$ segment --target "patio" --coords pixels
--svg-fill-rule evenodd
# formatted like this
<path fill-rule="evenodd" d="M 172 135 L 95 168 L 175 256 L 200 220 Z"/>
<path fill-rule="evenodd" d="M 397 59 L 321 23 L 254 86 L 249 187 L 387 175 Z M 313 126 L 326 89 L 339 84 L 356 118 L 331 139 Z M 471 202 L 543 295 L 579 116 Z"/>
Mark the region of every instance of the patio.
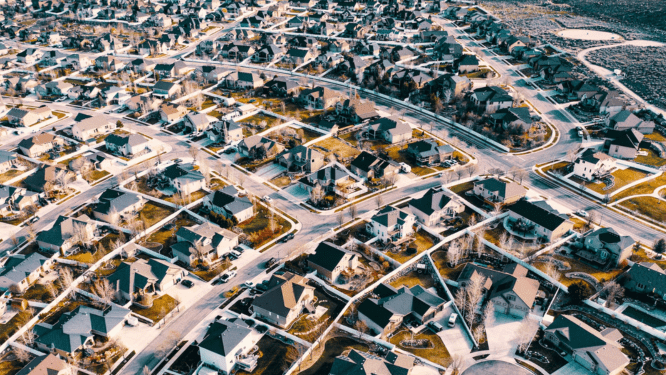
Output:
<path fill-rule="evenodd" d="M 526 222 L 521 219 L 515 220 L 508 216 L 504 218 L 503 225 L 506 231 L 515 237 L 519 237 L 528 240 L 533 240 L 539 237 L 536 233 L 534 224 Z"/>

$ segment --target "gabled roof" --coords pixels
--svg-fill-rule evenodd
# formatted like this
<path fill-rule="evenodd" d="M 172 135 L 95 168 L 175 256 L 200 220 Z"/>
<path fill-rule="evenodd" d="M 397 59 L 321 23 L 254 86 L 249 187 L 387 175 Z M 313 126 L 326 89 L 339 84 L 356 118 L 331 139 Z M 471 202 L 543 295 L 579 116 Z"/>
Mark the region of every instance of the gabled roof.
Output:
<path fill-rule="evenodd" d="M 136 194 L 128 193 L 123 191 L 112 189 L 108 189 L 98 198 L 99 202 L 94 208 L 93 212 L 98 212 L 102 214 L 108 214 L 114 212 L 114 211 L 119 213 L 141 201 L 141 197 Z"/>
<path fill-rule="evenodd" d="M 568 220 L 556 210 L 552 208 L 545 203 L 541 204 L 537 204 L 525 200 L 521 200 L 510 206 L 509 205 L 509 210 L 538 225 L 552 231 L 556 229 Z"/>
<path fill-rule="evenodd" d="M 38 135 L 28 138 L 22 140 L 17 146 L 24 148 L 29 149 L 36 145 L 40 145 L 50 143 L 54 141 L 58 136 L 45 132 Z"/>
<path fill-rule="evenodd" d="M 410 133 L 412 132 L 412 128 L 408 124 L 397 119 L 384 117 L 381 117 L 369 123 L 368 128 L 376 132 L 382 132 L 386 131 L 394 135 L 400 135 Z"/>
<path fill-rule="evenodd" d="M 291 310 L 297 307 L 302 295 L 308 290 L 314 290 L 312 286 L 307 285 L 307 280 L 300 276 L 287 272 L 282 275 L 273 275 L 270 280 L 268 285 L 269 289 L 253 301 L 253 306 L 259 307 L 271 312 L 279 316 L 287 316 Z"/>
<path fill-rule="evenodd" d="M 117 268 L 115 272 L 107 277 L 111 286 L 126 293 L 133 293 L 138 289 L 142 289 L 151 284 L 159 284 L 170 272 L 173 273 L 183 270 L 181 268 L 164 260 L 152 258 L 148 260 L 138 259 L 132 263 L 122 262 Z"/>
<path fill-rule="evenodd" d="M 239 319 L 225 320 L 220 319 L 214 322 L 209 328 L 199 346 L 200 347 L 225 357 L 236 353 L 236 347 L 252 333 L 252 331 L 243 320 Z"/>
<path fill-rule="evenodd" d="M 131 147 L 140 145 L 149 141 L 146 138 L 140 134 L 128 134 L 130 135 L 122 134 L 121 135 L 115 134 L 111 134 L 105 138 L 105 144 L 113 144 L 119 147 L 123 147 L 126 145 L 130 145 Z"/>
<path fill-rule="evenodd" d="M 409 374 L 414 365 L 415 358 L 402 354 L 396 354 L 392 352 L 384 358 L 379 357 L 372 354 L 353 349 L 346 355 L 341 355 L 336 358 L 331 368 L 330 375 L 405 375 Z"/>
<path fill-rule="evenodd" d="M 246 197 L 239 197 L 228 193 L 227 188 L 220 190 L 215 191 L 209 194 L 208 198 L 214 206 L 220 207 L 233 215 L 235 215 L 253 206 L 252 202 Z"/>
<path fill-rule="evenodd" d="M 408 145 L 408 149 L 413 151 L 417 153 L 421 157 L 427 157 L 439 154 L 447 154 L 452 153 L 456 150 L 452 146 L 445 144 L 438 147 L 437 142 L 431 139 L 425 139 L 412 143 Z"/>
<path fill-rule="evenodd" d="M 432 188 L 427 191 L 423 197 L 417 199 L 413 199 L 409 202 L 409 206 L 418 210 L 422 212 L 427 215 L 443 210 L 449 202 L 453 199 L 447 195 L 443 190 L 439 189 Z"/>
<path fill-rule="evenodd" d="M 398 224 L 403 225 L 406 219 L 406 218 L 411 215 L 399 209 L 398 209 L 391 206 L 387 206 L 371 217 L 371 221 L 376 222 L 386 227 L 390 228 Z"/>
<path fill-rule="evenodd" d="M 54 375 L 68 367 L 67 363 L 52 353 L 47 355 L 38 356 L 33 359 L 24 367 L 15 375 Z"/>
<path fill-rule="evenodd" d="M 493 177 L 480 181 L 474 183 L 475 186 L 479 185 L 483 186 L 485 190 L 493 192 L 497 192 L 498 197 L 505 199 L 514 197 L 519 196 L 525 196 L 526 190 L 523 186 L 515 182 L 506 182 Z"/>
<path fill-rule="evenodd" d="M 353 258 L 355 255 L 334 244 L 327 242 L 320 242 L 317 247 L 314 254 L 308 256 L 308 261 L 313 263 L 329 271 L 333 271 L 339 264 L 346 254 L 351 254 Z"/>
<path fill-rule="evenodd" d="M 26 278 L 30 274 L 43 265 L 43 264 L 49 259 L 38 253 L 33 253 L 26 257 L 18 256 L 9 257 L 3 266 L 0 270 L 0 278 L 9 281 L 9 283 L 18 283 Z"/>

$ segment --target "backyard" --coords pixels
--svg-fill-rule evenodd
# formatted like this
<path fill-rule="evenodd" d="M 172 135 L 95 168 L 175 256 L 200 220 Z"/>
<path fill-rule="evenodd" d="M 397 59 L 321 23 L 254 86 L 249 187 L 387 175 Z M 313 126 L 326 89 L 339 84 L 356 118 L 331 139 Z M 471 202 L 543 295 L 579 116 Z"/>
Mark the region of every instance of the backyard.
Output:
<path fill-rule="evenodd" d="M 151 320 L 155 323 L 159 322 L 162 319 L 177 306 L 179 302 L 168 294 L 165 294 L 153 300 L 150 308 L 142 308 L 138 307 L 133 304 L 130 308 L 133 312 L 146 318 Z"/>
<path fill-rule="evenodd" d="M 175 212 L 175 208 L 151 201 L 148 201 L 140 211 L 139 216 L 145 225 L 145 228 L 149 228 L 160 221 L 164 219 Z"/>
<path fill-rule="evenodd" d="M 644 178 L 648 176 L 647 173 L 631 168 L 627 168 L 625 169 L 619 169 L 611 173 L 614 178 L 614 184 L 611 188 L 604 190 L 607 185 L 602 182 L 591 182 L 585 181 L 574 176 L 570 177 L 570 180 L 578 184 L 582 184 L 587 188 L 597 193 L 602 194 L 612 193 L 626 185 Z"/>
<path fill-rule="evenodd" d="M 640 151 L 646 152 L 648 155 L 638 155 L 634 160 L 634 162 L 648 165 L 656 167 L 660 167 L 666 165 L 666 160 L 658 156 L 653 150 L 649 149 L 641 149 Z"/>
<path fill-rule="evenodd" d="M 446 251 L 440 250 L 433 252 L 431 256 L 441 276 L 446 279 L 453 280 L 457 279 L 465 264 L 460 264 L 453 268 L 447 267 Z"/>
<path fill-rule="evenodd" d="M 257 366 L 251 374 L 254 375 L 268 375 L 277 373 L 281 373 L 288 368 L 292 361 L 287 358 L 287 354 L 289 346 L 278 340 L 267 335 L 264 335 L 257 343 L 259 357 Z M 238 375 L 251 375 L 248 372 L 241 370 L 236 373 Z"/>
<path fill-rule="evenodd" d="M 663 174 L 655 178 L 632 187 L 613 196 L 613 200 L 616 201 L 623 198 L 635 195 L 648 194 L 653 193 L 656 189 L 666 185 L 666 174 Z"/>
<path fill-rule="evenodd" d="M 252 247 L 256 249 L 285 233 L 291 230 L 291 223 L 278 214 L 273 214 L 272 216 L 275 221 L 275 230 L 271 230 L 270 226 L 271 216 L 271 212 L 264 205 L 260 205 L 258 210 L 253 218 L 244 222 L 238 224 L 238 227 L 247 235 Z"/>
<path fill-rule="evenodd" d="M 439 336 L 438 336 L 429 329 L 424 330 L 422 333 L 413 336 L 413 340 L 428 340 L 429 344 L 427 348 L 413 348 L 408 346 L 402 345 L 403 341 L 412 339 L 411 333 L 405 329 L 404 329 L 390 338 L 390 343 L 395 345 L 401 349 L 411 353 L 417 356 L 422 357 L 433 362 L 447 367 L 451 361 L 451 356 L 446 347 Z"/>
<path fill-rule="evenodd" d="M 361 152 L 357 149 L 336 138 L 331 137 L 320 141 L 314 145 L 327 150 L 328 151 L 324 151 L 325 157 L 331 154 L 335 154 L 339 158 L 350 158 L 358 156 Z"/>
<path fill-rule="evenodd" d="M 387 251 L 385 254 L 397 261 L 403 263 L 414 257 L 433 246 L 438 240 L 433 236 L 427 232 L 422 229 L 414 234 L 414 240 L 412 245 L 416 245 L 417 252 L 410 254 L 405 250 L 400 250 L 399 252 L 395 253 L 391 251 Z"/>
<path fill-rule="evenodd" d="M 435 286 L 434 280 L 432 276 L 426 273 L 420 273 L 416 271 L 412 271 L 405 275 L 400 277 L 394 281 L 389 284 L 395 288 L 399 288 L 403 286 L 410 288 L 414 286 L 419 285 L 426 289 Z"/>
<path fill-rule="evenodd" d="M 613 269 L 606 271 L 602 271 L 574 259 L 557 254 L 556 254 L 551 256 L 553 258 L 566 263 L 570 268 L 565 270 L 560 270 L 561 276 L 559 280 L 563 285 L 568 286 L 575 282 L 579 281 L 582 279 L 568 277 L 564 275 L 571 272 L 586 273 L 594 277 L 597 281 L 602 283 L 616 278 L 622 271 L 622 269 Z M 545 272 L 545 267 L 550 258 L 542 257 L 544 256 L 538 258 L 534 265 L 540 270 Z"/>
<path fill-rule="evenodd" d="M 301 371 L 299 375 L 313 375 L 328 374 L 332 367 L 335 358 L 347 350 L 355 349 L 360 351 L 367 352 L 369 348 L 367 344 L 362 343 L 351 337 L 334 337 L 329 339 L 325 343 L 323 352 L 316 362 L 306 369 Z"/>
<path fill-rule="evenodd" d="M 187 227 L 198 224 L 197 223 L 194 218 L 185 212 L 181 212 L 177 217 L 168 224 L 162 227 L 148 237 L 147 242 L 163 245 L 159 253 L 169 256 L 171 252 L 170 246 L 176 242 L 175 234 L 181 226 Z M 154 250 L 149 244 L 145 244 L 145 246 Z"/>

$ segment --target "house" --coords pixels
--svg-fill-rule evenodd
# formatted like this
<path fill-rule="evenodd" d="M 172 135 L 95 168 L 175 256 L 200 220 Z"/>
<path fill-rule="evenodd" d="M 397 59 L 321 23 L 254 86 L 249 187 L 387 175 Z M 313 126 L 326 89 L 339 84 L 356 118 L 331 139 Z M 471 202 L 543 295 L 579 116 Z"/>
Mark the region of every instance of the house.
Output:
<path fill-rule="evenodd" d="M 138 296 L 150 296 L 164 293 L 167 289 L 177 284 L 186 276 L 187 272 L 182 268 L 162 259 L 149 258 L 149 260 L 143 259 L 138 259 L 131 263 L 124 262 L 120 263 L 114 272 L 106 277 L 111 287 L 126 300 L 132 301 Z"/>
<path fill-rule="evenodd" d="M 658 264 L 649 262 L 643 262 L 639 263 L 634 263 L 627 272 L 622 285 L 627 289 L 638 293 L 653 294 L 662 298 L 666 298 L 666 272 Z"/>
<path fill-rule="evenodd" d="M 230 374 L 237 370 L 242 370 L 252 372 L 257 364 L 257 355 L 250 355 L 261 335 L 254 334 L 253 330 L 248 326 L 246 322 L 239 318 L 227 319 L 229 320 L 221 319 L 212 322 L 199 345 L 199 356 L 204 367 L 208 367 L 218 371 L 221 373 Z"/>
<path fill-rule="evenodd" d="M 355 76 L 360 79 L 362 74 L 366 68 L 370 65 L 367 61 L 360 57 L 356 55 L 352 55 L 351 57 L 346 58 L 336 66 L 336 70 L 341 74 L 344 74 L 348 76 Z"/>
<path fill-rule="evenodd" d="M 508 182 L 492 177 L 474 183 L 473 191 L 475 195 L 486 201 L 493 203 L 512 204 L 526 196 L 527 190 L 521 185 L 515 182 Z"/>
<path fill-rule="evenodd" d="M 238 239 L 239 235 L 209 222 L 188 227 L 181 227 L 176 233 L 176 243 L 171 246 L 172 254 L 179 260 L 188 265 L 195 265 L 202 262 L 210 264 L 220 260 L 222 256 L 230 252 L 234 246 L 238 245 Z"/>
<path fill-rule="evenodd" d="M 503 89 L 497 86 L 485 86 L 487 87 L 478 88 L 474 90 L 470 98 L 473 104 L 487 113 L 492 113 L 504 108 L 510 108 L 513 104 L 513 98 Z"/>
<path fill-rule="evenodd" d="M 0 173 L 3 173 L 11 169 L 17 165 L 18 156 L 15 152 L 0 150 Z"/>
<path fill-rule="evenodd" d="M 379 117 L 379 115 L 374 108 L 374 102 L 370 101 L 363 102 L 358 98 L 354 98 L 343 101 L 336 104 L 336 112 L 344 122 L 356 124 L 357 123 Z"/>
<path fill-rule="evenodd" d="M 86 214 L 75 218 L 63 216 L 59 216 L 51 228 L 38 233 L 36 238 L 39 248 L 53 252 L 59 252 L 65 253 L 73 246 L 82 242 L 85 243 L 93 239 L 96 226 Z"/>
<path fill-rule="evenodd" d="M 479 71 L 479 61 L 476 55 L 465 54 L 459 58 L 454 61 L 454 67 L 460 75 L 461 74 L 470 73 Z"/>
<path fill-rule="evenodd" d="M 174 64 L 156 64 L 153 70 L 153 71 L 155 75 L 156 79 L 161 78 L 169 78 L 175 75 Z"/>
<path fill-rule="evenodd" d="M 364 151 L 353 160 L 350 167 L 350 171 L 360 177 L 366 179 L 387 178 L 396 174 L 400 171 L 400 165 L 393 161 L 387 161 L 366 151 Z"/>
<path fill-rule="evenodd" d="M 326 109 L 337 104 L 340 98 L 340 94 L 338 92 L 322 86 L 302 90 L 298 96 L 298 100 L 302 105 L 316 109 Z"/>
<path fill-rule="evenodd" d="M 278 96 L 288 96 L 293 95 L 298 92 L 301 85 L 296 81 L 292 79 L 285 77 L 277 77 L 270 81 L 265 84 L 264 87 L 269 88 L 272 93 Z"/>
<path fill-rule="evenodd" d="M 555 318 L 553 322 L 544 330 L 544 341 L 572 356 L 573 360 L 594 374 L 603 375 L 619 375 L 630 362 L 628 357 L 621 351 L 622 347 L 618 342 L 623 336 L 616 328 L 607 328 L 600 332 L 572 315 L 562 314 Z"/>
<path fill-rule="evenodd" d="M 206 83 L 216 83 L 226 76 L 226 75 L 231 73 L 231 71 L 218 66 L 204 65 L 206 66 L 197 67 L 194 74 L 200 74 L 203 78 Z"/>
<path fill-rule="evenodd" d="M 86 306 L 79 306 L 75 310 L 62 314 L 54 325 L 43 322 L 36 324 L 33 330 L 37 336 L 35 343 L 38 349 L 48 352 L 54 352 L 65 357 L 73 356 L 77 351 L 91 348 L 95 343 L 94 336 L 101 336 L 109 339 L 117 335 L 132 311 L 113 304 L 102 310 Z"/>
<path fill-rule="evenodd" d="M 26 110 L 17 108 L 11 108 L 6 115 L 9 123 L 16 127 L 17 126 L 28 127 L 38 123 L 39 122 L 51 117 L 52 115 L 51 109 L 47 105 L 43 105 L 33 109 Z"/>
<path fill-rule="evenodd" d="M 377 212 L 366 225 L 366 230 L 374 236 L 379 238 L 383 242 L 390 242 L 403 240 L 414 233 L 415 216 L 400 209 L 389 206 L 386 207 Z"/>
<path fill-rule="evenodd" d="M 92 170 L 108 170 L 111 166 L 111 161 L 109 157 L 104 153 L 100 151 L 96 150 L 94 151 L 88 151 L 82 154 L 80 158 L 75 158 L 69 162 L 69 169 L 75 172 L 79 173 L 87 169 Z"/>
<path fill-rule="evenodd" d="M 612 268 L 618 268 L 632 253 L 633 246 L 636 242 L 632 237 L 619 235 L 613 228 L 599 228 L 586 234 L 577 245 L 577 249 L 573 249 L 576 255 L 596 265 L 601 269 Z"/>
<path fill-rule="evenodd" d="M 87 56 L 80 54 L 71 54 L 66 57 L 61 63 L 63 67 L 72 69 L 77 70 L 85 69 L 92 64 L 91 60 Z"/>
<path fill-rule="evenodd" d="M 93 210 L 93 215 L 95 219 L 109 223 L 116 224 L 122 219 L 126 219 L 130 216 L 135 216 L 137 212 L 141 210 L 146 201 L 141 195 L 125 192 L 113 189 L 108 189 L 98 197 L 98 201 Z"/>
<path fill-rule="evenodd" d="M 242 140 L 238 145 L 238 149 L 240 153 L 250 158 L 257 160 L 269 159 L 274 157 L 284 150 L 284 146 L 283 145 L 268 138 L 263 137 L 259 135 L 253 135 L 255 136 L 248 137 Z"/>
<path fill-rule="evenodd" d="M 164 122 L 173 122 L 181 119 L 184 115 L 188 113 L 187 108 L 182 105 L 180 105 L 169 103 L 163 103 L 159 108 L 160 120 Z"/>
<path fill-rule="evenodd" d="M 314 149 L 301 145 L 299 145 L 291 149 L 283 151 L 276 159 L 277 163 L 285 167 L 290 171 L 294 171 L 311 173 L 318 170 L 324 166 L 325 161 L 322 153 Z"/>
<path fill-rule="evenodd" d="M 287 52 L 283 58 L 283 60 L 291 63 L 297 65 L 303 64 L 307 61 L 312 60 L 316 55 L 312 50 L 305 48 L 290 48 Z"/>
<path fill-rule="evenodd" d="M 243 138 L 243 127 L 239 123 L 232 120 L 214 121 L 206 131 L 208 138 L 214 142 L 219 143 L 224 143 L 228 144 L 234 142 L 240 142 Z"/>
<path fill-rule="evenodd" d="M 195 170 L 192 165 L 172 164 L 165 168 L 160 175 L 164 186 L 173 187 L 178 191 L 188 195 L 192 193 L 203 189 L 205 185 L 205 178 L 199 170 Z"/>
<path fill-rule="evenodd" d="M 105 138 L 106 149 L 112 153 L 121 155 L 125 157 L 136 157 L 151 151 L 149 150 L 148 145 L 149 140 L 140 134 L 111 134 Z"/>
<path fill-rule="evenodd" d="M 27 256 L 20 254 L 0 259 L 0 290 L 5 291 L 16 288 L 16 290 L 22 293 L 47 272 L 52 268 L 53 260 L 38 253 L 33 253 Z"/>
<path fill-rule="evenodd" d="M 221 53 L 222 57 L 238 62 L 242 61 L 255 53 L 254 47 L 248 44 L 244 44 L 235 42 L 231 42 L 222 46 L 220 53 Z"/>
<path fill-rule="evenodd" d="M 37 192 L 31 191 L 21 187 L 16 187 L 9 185 L 0 185 L 0 213 L 7 215 L 11 215 L 13 211 L 21 211 L 32 205 L 36 205 L 39 199 L 39 195 Z"/>
<path fill-rule="evenodd" d="M 137 47 L 139 54 L 144 56 L 164 54 L 168 52 L 169 47 L 165 42 L 157 40 L 151 39 L 147 39 L 137 45 Z"/>
<path fill-rule="evenodd" d="M 371 136 L 377 139 L 381 139 L 390 144 L 394 144 L 404 142 L 412 138 L 412 129 L 409 124 L 400 120 L 396 117 L 393 118 L 381 117 L 369 123 L 366 128 L 370 136 Z"/>
<path fill-rule="evenodd" d="M 57 50 L 51 51 L 46 51 L 43 55 L 40 61 L 40 66 L 51 66 L 60 65 L 67 57 L 67 55 Z"/>
<path fill-rule="evenodd" d="M 253 62 L 270 62 L 282 56 L 286 53 L 285 49 L 274 44 L 268 44 L 261 47 L 252 57 Z"/>
<path fill-rule="evenodd" d="M 158 110 L 163 101 L 149 94 L 138 94 L 133 96 L 132 96 L 125 102 L 124 106 L 129 110 L 138 112 L 141 114 L 146 114 Z"/>
<path fill-rule="evenodd" d="M 280 275 L 272 275 L 268 285 L 268 290 L 261 295 L 255 298 L 251 306 L 252 310 L 256 317 L 264 320 L 283 328 L 288 327 L 301 313 L 305 309 L 312 312 L 314 309 L 311 304 L 314 297 L 314 287 L 308 285 L 307 279 L 289 272 Z"/>
<path fill-rule="evenodd" d="M 496 126 L 500 126 L 504 129 L 513 128 L 519 129 L 520 131 L 524 132 L 531 128 L 533 121 L 528 107 L 510 107 L 508 108 L 500 109 L 495 112 L 488 115 L 489 121 Z"/>
<path fill-rule="evenodd" d="M 156 64 L 146 60 L 139 58 L 140 59 L 135 59 L 130 62 L 126 65 L 126 69 L 138 74 L 146 74 L 151 71 L 155 68 Z"/>
<path fill-rule="evenodd" d="M 613 116 L 608 118 L 607 124 L 610 129 L 617 130 L 623 130 L 634 129 L 645 135 L 650 134 L 654 132 L 655 124 L 653 121 L 646 121 L 641 119 L 628 110 L 622 110 Z"/>
<path fill-rule="evenodd" d="M 250 219 L 254 216 L 254 205 L 247 196 L 239 196 L 238 192 L 234 186 L 228 186 L 222 189 L 212 192 L 203 199 L 203 206 L 207 209 L 219 215 L 222 215 L 228 219 L 235 219 L 236 223 L 240 223 Z"/>
<path fill-rule="evenodd" d="M 535 238 L 542 238 L 548 242 L 558 239 L 573 229 L 573 222 L 569 220 L 567 216 L 558 212 L 544 201 L 532 202 L 524 200 L 520 200 L 508 207 L 510 216 L 504 221 L 505 228 L 507 226 L 514 228 L 514 233 L 522 234 L 526 237 L 531 236 Z"/>
<path fill-rule="evenodd" d="M 72 134 L 74 138 L 81 141 L 85 141 L 96 137 L 100 135 L 106 134 L 116 128 L 116 124 L 112 122 L 102 114 L 85 115 L 81 113 L 75 117 L 75 122 L 72 127 Z"/>
<path fill-rule="evenodd" d="M 261 76 L 255 73 L 241 72 L 234 72 L 226 76 L 225 83 L 228 87 L 234 88 L 249 89 L 255 89 L 260 87 L 264 85 L 264 81 Z"/>
<path fill-rule="evenodd" d="M 308 267 L 314 269 L 319 277 L 330 282 L 335 283 L 341 273 L 348 271 L 353 271 L 360 265 L 358 255 L 347 251 L 341 247 L 328 242 L 320 242 L 317 247 L 314 254 L 307 256 Z"/>
<path fill-rule="evenodd" d="M 209 116 L 204 113 L 190 112 L 184 117 L 183 122 L 184 127 L 188 129 L 193 133 L 199 133 L 205 131 L 209 126 L 213 122 L 217 121 L 217 118 Z"/>
<path fill-rule="evenodd" d="M 336 357 L 332 365 L 329 375 L 410 375 L 415 363 L 415 358 L 404 354 L 389 352 L 385 358 L 381 357 L 354 349 L 351 349 L 348 354 L 342 354 Z"/>
<path fill-rule="evenodd" d="M 101 70 L 106 71 L 116 71 L 121 69 L 126 65 L 122 61 L 114 57 L 110 56 L 100 56 L 95 59 L 95 67 Z"/>
<path fill-rule="evenodd" d="M 32 48 L 28 48 L 16 54 L 16 61 L 20 63 L 27 64 L 33 64 L 40 60 L 43 54 L 43 52 L 37 49 Z"/>
<path fill-rule="evenodd" d="M 74 173 L 68 172 L 65 168 L 58 164 L 56 165 L 43 165 L 39 167 L 36 172 L 28 176 L 23 182 L 28 189 L 35 191 L 44 192 L 47 185 L 53 187 L 59 184 L 58 182 L 60 175 L 65 174 L 69 177 L 70 180 L 74 178 Z"/>
<path fill-rule="evenodd" d="M 437 313 L 443 311 L 446 301 L 435 294 L 427 290 L 420 285 L 416 285 L 410 288 L 403 286 L 397 289 L 387 284 L 382 284 L 372 293 L 381 298 L 367 298 L 357 306 L 359 320 L 363 321 L 374 334 L 379 334 L 383 337 L 391 333 L 405 321 L 413 321 L 418 325 L 422 325 L 433 319 Z M 376 292 L 381 288 L 381 293 Z"/>
<path fill-rule="evenodd" d="M 437 164 L 452 158 L 455 151 L 453 147 L 447 144 L 442 145 L 438 145 L 437 141 L 430 139 L 425 139 L 409 144 L 407 148 L 407 154 L 411 156 L 419 165 L 430 165 Z"/>
<path fill-rule="evenodd" d="M 40 134 L 21 140 L 17 146 L 23 155 L 33 158 L 38 157 L 58 147 L 64 146 L 65 142 L 61 137 L 48 133 L 40 133 Z"/>
<path fill-rule="evenodd" d="M 484 295 L 485 299 L 492 302 L 497 313 L 519 317 L 523 317 L 529 314 L 532 310 L 534 306 L 540 284 L 538 280 L 527 277 L 528 272 L 527 268 L 515 263 L 506 265 L 502 271 L 497 270 L 475 264 L 470 262 L 465 265 L 457 280 L 461 287 L 469 285 L 472 281 L 480 283 L 483 287 Z"/>
<path fill-rule="evenodd" d="M 630 128 L 623 131 L 609 131 L 606 135 L 608 136 L 610 132 L 614 132 L 614 137 L 610 142 L 608 151 L 608 155 L 614 158 L 621 159 L 634 159 L 637 155 L 640 148 L 640 144 L 644 137 L 644 135 L 634 128 Z"/>
<path fill-rule="evenodd" d="M 181 92 L 181 87 L 178 83 L 161 80 L 154 84 L 153 89 L 153 95 L 165 98 L 171 99 L 175 98 L 177 94 Z"/>
<path fill-rule="evenodd" d="M 465 206 L 458 198 L 450 196 L 444 192 L 441 188 L 431 188 L 420 198 L 411 199 L 409 202 L 409 207 L 416 220 L 427 226 L 436 226 L 439 220 L 444 217 L 450 217 L 463 212 L 465 210 Z"/>
<path fill-rule="evenodd" d="M 301 178 L 298 182 L 300 187 L 309 192 L 312 192 L 316 187 L 321 187 L 324 192 L 333 192 L 341 196 L 345 197 L 348 195 L 348 191 L 354 189 L 356 185 L 356 181 L 344 170 L 336 164 L 326 167 Z"/>
<path fill-rule="evenodd" d="M 67 363 L 54 354 L 35 356 L 25 367 L 15 374 L 17 375 L 68 375 L 70 368 Z"/>
<path fill-rule="evenodd" d="M 593 149 L 587 149 L 574 161 L 573 174 L 578 177 L 588 181 L 592 181 L 608 174 L 617 167 L 615 159 L 608 155 L 601 152 L 597 152 Z"/>

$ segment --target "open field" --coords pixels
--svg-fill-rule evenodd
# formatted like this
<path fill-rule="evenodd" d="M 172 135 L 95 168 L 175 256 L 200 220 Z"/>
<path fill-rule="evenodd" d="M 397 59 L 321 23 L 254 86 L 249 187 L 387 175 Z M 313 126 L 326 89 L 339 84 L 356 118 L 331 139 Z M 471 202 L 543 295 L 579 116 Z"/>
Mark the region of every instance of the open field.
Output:
<path fill-rule="evenodd" d="M 632 198 L 624 201 L 618 204 L 631 211 L 635 211 L 652 219 L 658 222 L 666 222 L 666 202 L 663 201 L 654 197 L 643 196 L 641 197 Z"/>

